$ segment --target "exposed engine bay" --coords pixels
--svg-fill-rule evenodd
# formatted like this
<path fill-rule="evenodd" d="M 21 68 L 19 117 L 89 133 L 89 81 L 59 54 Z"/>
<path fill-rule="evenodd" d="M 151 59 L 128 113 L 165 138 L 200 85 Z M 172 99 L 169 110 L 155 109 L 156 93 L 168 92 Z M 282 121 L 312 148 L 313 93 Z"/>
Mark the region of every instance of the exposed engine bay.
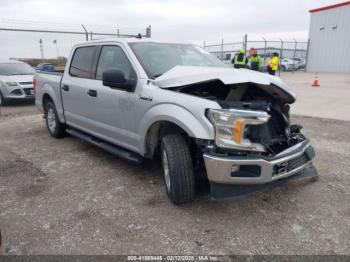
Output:
<path fill-rule="evenodd" d="M 292 146 L 306 139 L 300 131 L 303 126 L 290 124 L 289 113 L 290 108 L 289 104 L 294 102 L 283 98 L 283 94 L 281 90 L 272 85 L 262 85 L 251 82 L 225 85 L 221 80 L 213 80 L 211 81 L 203 82 L 180 87 L 169 88 L 175 91 L 188 94 L 215 101 L 224 109 L 235 109 L 259 111 L 264 111 L 270 115 L 268 122 L 264 124 L 252 126 L 246 126 L 245 135 L 250 141 L 262 144 L 267 151 L 259 154 L 271 157 Z"/>

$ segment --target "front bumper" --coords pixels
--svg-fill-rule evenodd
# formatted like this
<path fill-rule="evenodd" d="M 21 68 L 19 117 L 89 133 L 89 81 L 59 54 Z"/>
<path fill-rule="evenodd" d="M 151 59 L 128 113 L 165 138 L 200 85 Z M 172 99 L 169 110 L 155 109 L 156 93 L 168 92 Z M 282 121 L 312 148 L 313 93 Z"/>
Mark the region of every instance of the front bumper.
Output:
<path fill-rule="evenodd" d="M 35 99 L 35 96 L 33 86 L 32 84 L 28 84 L 30 85 L 26 85 L 8 86 L 6 87 L 2 90 L 4 98 L 7 99 L 21 100 L 24 99 Z"/>
<path fill-rule="evenodd" d="M 282 179 L 276 180 L 270 183 L 265 184 L 247 185 L 218 184 L 213 182 L 210 183 L 210 194 L 213 199 L 218 200 L 230 198 L 239 198 L 247 196 L 254 193 L 269 190 L 275 187 L 283 185 L 292 181 L 297 182 L 312 182 L 318 180 L 319 175 L 315 167 L 311 164 L 303 169 L 295 175 L 287 177 Z"/>
<path fill-rule="evenodd" d="M 224 157 L 208 154 L 204 154 L 204 159 L 208 178 L 211 183 L 239 185 L 252 185 L 269 183 L 292 176 L 311 166 L 315 154 L 314 150 L 308 141 L 303 141 L 281 152 L 273 158 L 265 158 L 250 156 L 234 156 Z"/>

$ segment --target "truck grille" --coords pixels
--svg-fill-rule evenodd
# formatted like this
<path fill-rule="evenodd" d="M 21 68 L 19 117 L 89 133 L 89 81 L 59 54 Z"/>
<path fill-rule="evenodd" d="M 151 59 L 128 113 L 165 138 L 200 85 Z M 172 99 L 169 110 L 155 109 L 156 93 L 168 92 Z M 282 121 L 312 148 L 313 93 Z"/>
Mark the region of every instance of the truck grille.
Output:
<path fill-rule="evenodd" d="M 32 88 L 23 88 L 24 92 L 27 96 L 32 95 L 34 95 L 30 92 L 34 89 Z"/>
<path fill-rule="evenodd" d="M 271 176 L 281 175 L 281 174 L 289 172 L 305 164 L 311 160 L 311 158 L 305 153 L 303 153 L 303 154 L 293 159 L 277 164 L 274 167 L 273 175 Z"/>
<path fill-rule="evenodd" d="M 33 85 L 33 82 L 19 82 L 20 85 Z"/>

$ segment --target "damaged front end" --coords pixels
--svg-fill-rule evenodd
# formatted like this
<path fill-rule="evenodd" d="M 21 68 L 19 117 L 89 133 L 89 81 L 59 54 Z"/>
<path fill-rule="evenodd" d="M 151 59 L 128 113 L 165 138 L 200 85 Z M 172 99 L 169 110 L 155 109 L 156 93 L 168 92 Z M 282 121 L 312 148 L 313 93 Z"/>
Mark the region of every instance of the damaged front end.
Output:
<path fill-rule="evenodd" d="M 291 125 L 289 117 L 290 103 L 294 102 L 294 98 L 281 93 L 277 86 L 272 85 L 268 86 L 249 82 L 236 84 L 226 85 L 219 80 L 204 82 L 182 87 L 175 88 L 176 91 L 197 96 L 215 101 L 220 105 L 222 109 L 208 109 L 206 113 L 209 120 L 213 123 L 216 133 L 215 141 L 216 149 L 216 153 L 232 155 L 237 154 L 249 154 L 260 155 L 266 157 L 272 157 L 278 154 L 284 150 L 306 140 L 301 131 L 302 127 L 299 125 Z"/>
<path fill-rule="evenodd" d="M 301 133 L 302 125 L 291 125 L 289 114 L 290 109 L 289 105 L 295 101 L 295 95 L 273 82 L 254 81 L 235 83 L 230 83 L 226 78 L 226 83 L 220 79 L 206 79 L 208 80 L 175 87 L 167 87 L 171 90 L 215 101 L 220 105 L 222 109 L 207 109 L 206 115 L 215 128 L 215 140 L 206 142 L 200 146 L 203 156 L 208 179 L 211 185 L 211 195 L 216 198 L 239 196 L 268 188 L 292 178 L 303 177 L 314 177 L 318 176 L 317 172 L 312 163 L 315 153 L 307 138 Z"/>

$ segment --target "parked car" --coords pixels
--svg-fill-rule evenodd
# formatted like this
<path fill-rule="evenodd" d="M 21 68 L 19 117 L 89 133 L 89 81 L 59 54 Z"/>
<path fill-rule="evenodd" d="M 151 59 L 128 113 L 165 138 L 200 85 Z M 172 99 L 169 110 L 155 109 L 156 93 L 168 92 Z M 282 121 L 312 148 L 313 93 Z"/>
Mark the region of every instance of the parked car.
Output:
<path fill-rule="evenodd" d="M 41 63 L 37 65 L 36 70 L 39 71 L 44 71 L 51 72 L 55 71 L 55 69 L 54 65 L 53 65 L 49 63 Z"/>
<path fill-rule="evenodd" d="M 0 105 L 4 105 L 10 100 L 34 100 L 33 79 L 35 71 L 27 64 L 23 62 L 17 61 L 6 61 L 4 62 L 0 62 Z"/>
<path fill-rule="evenodd" d="M 233 66 L 232 63 L 232 59 L 234 58 L 235 52 L 225 52 L 222 62 L 229 65 Z"/>
<path fill-rule="evenodd" d="M 302 58 L 291 58 L 294 62 L 295 60 L 296 66 L 296 68 L 299 69 L 304 69 L 306 65 L 306 60 Z"/>
<path fill-rule="evenodd" d="M 285 58 L 281 59 L 281 64 L 280 66 L 282 71 L 293 71 L 298 69 L 298 63 L 295 61 L 289 58 Z"/>
<path fill-rule="evenodd" d="M 289 107 L 296 99 L 295 94 L 277 77 L 245 69 L 236 69 L 229 67 L 201 48 L 188 44 L 165 43 L 146 39 L 116 39 L 92 41 L 74 46 L 63 74 L 39 72 L 35 75 L 36 104 L 39 109 L 44 112 L 47 129 L 52 137 L 59 138 L 68 133 L 123 158 L 139 163 L 144 159 L 154 159 L 158 154 L 161 159 L 166 191 L 170 199 L 176 204 L 194 201 L 196 180 L 202 176 L 210 182 L 211 195 L 215 198 L 225 197 L 252 192 L 280 183 L 292 178 L 309 176 L 316 178 L 317 172 L 311 163 L 315 153 L 308 139 L 302 134 L 300 125 L 291 124 L 289 118 Z M 204 168 L 206 172 L 197 172 Z"/>

